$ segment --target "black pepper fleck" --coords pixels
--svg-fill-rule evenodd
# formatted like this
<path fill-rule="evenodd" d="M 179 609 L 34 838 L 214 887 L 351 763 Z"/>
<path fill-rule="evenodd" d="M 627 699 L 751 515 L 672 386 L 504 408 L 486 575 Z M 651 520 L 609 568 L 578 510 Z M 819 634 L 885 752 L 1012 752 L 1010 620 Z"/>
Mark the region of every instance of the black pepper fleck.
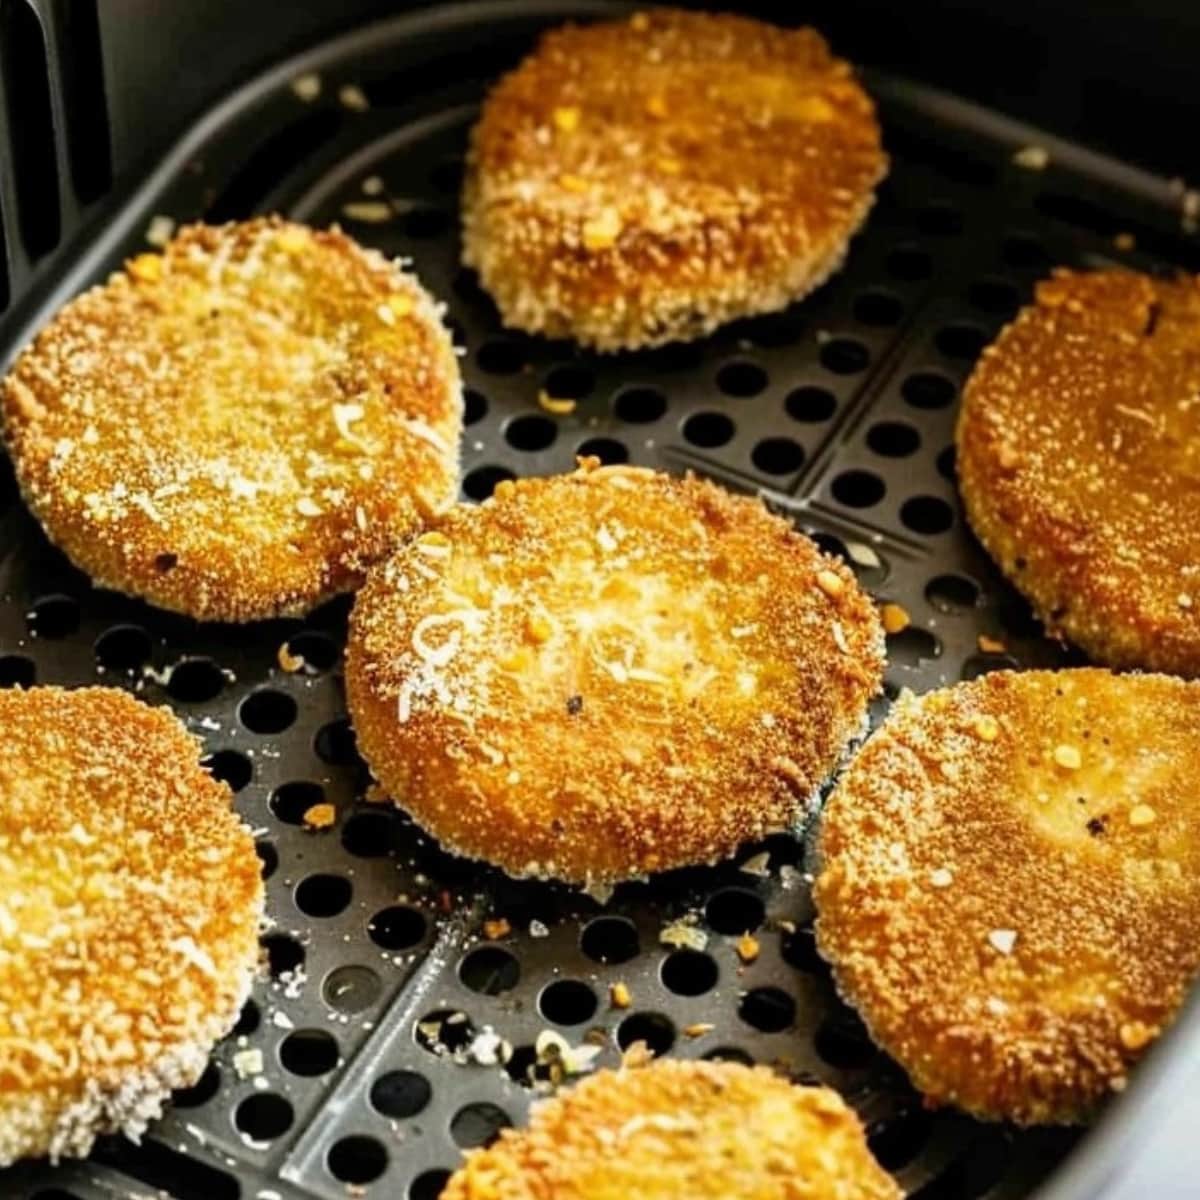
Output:
<path fill-rule="evenodd" d="M 1100 817 L 1096 817 L 1089 820 L 1086 827 L 1089 834 L 1095 837 L 1103 835 L 1106 831 L 1106 818 Z"/>
<path fill-rule="evenodd" d="M 577 694 L 569 697 L 566 702 L 566 710 L 569 715 L 577 715 L 582 711 L 583 705 L 583 697 Z"/>

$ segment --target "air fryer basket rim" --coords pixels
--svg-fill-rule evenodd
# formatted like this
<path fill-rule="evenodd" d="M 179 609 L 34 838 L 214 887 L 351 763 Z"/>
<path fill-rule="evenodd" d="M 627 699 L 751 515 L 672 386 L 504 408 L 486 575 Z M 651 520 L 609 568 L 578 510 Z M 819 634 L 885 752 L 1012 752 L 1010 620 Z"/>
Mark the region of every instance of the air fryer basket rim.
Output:
<path fill-rule="evenodd" d="M 94 215 L 0 323 L 6 341 L 0 351 L 6 365 L 53 311 L 122 256 L 123 248 L 137 244 L 147 218 L 193 160 L 260 107 L 287 93 L 292 80 L 309 73 L 338 75 L 358 60 L 378 58 L 380 47 L 418 47 L 479 26 L 518 19 L 541 23 L 614 14 L 634 7 L 597 0 L 471 0 L 467 3 L 421 10 L 369 24 L 329 40 L 278 64 L 235 90 L 196 123 L 144 178 L 120 189 L 98 206 Z M 1128 1088 L 1036 1193 L 1039 1200 L 1093 1200 L 1136 1164 L 1137 1144 L 1183 1093 L 1193 1062 L 1200 1058 L 1200 995 L 1194 990 L 1179 1017 L 1139 1067 Z M 1167 214 L 1178 208 L 1178 190 L 1171 182 L 924 85 L 872 71 L 863 73 L 869 88 L 882 101 L 928 117 L 932 124 L 970 132 L 1000 147 L 1043 146 L 1065 171 Z M 884 390 L 884 376 L 895 370 L 903 339 L 916 336 L 908 326 L 879 356 L 869 382 L 851 402 L 858 416 L 840 425 L 836 436 L 849 438 Z M 716 465 L 713 474 L 732 484 L 770 490 L 738 468 Z M 680 455 L 664 453 L 664 461 L 707 469 L 718 457 L 685 451 Z M 824 527 L 837 526 L 837 514 L 820 498 L 816 506 Z M 927 294 L 913 304 L 917 321 L 939 302 Z M 830 441 L 821 447 L 827 460 L 840 453 L 844 443 Z M 414 981 L 410 976 L 393 997 L 399 1007 Z M 821 483 L 815 463 L 807 475 L 814 493 Z M 55 1176 L 46 1174 L 38 1183 L 51 1188 Z M 363 143 L 364 155 L 376 143 Z"/>

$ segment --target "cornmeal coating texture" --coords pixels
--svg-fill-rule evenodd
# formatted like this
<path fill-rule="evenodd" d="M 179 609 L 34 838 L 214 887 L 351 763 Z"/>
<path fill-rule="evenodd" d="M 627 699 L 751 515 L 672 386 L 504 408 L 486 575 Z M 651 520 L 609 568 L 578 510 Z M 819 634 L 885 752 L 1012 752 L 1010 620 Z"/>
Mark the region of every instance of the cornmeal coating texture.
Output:
<path fill-rule="evenodd" d="M 145 254 L 66 306 L 23 353 L 0 389 L 4 435 L 25 500 L 54 542 L 98 583 L 202 619 L 241 621 L 303 613 L 330 595 L 358 586 L 366 569 L 454 499 L 462 403 L 456 360 L 437 310 L 415 279 L 335 230 L 322 233 L 272 217 L 217 227 L 189 225 L 159 254 Z"/>
<path fill-rule="evenodd" d="M 832 56 L 823 38 L 811 28 L 787 30 L 744 17 L 662 8 L 621 20 L 556 29 L 489 94 L 472 136 L 463 196 L 463 255 L 512 327 L 614 351 L 697 337 L 734 318 L 778 310 L 817 287 L 841 265 L 850 239 L 865 219 L 887 167 L 873 106 L 847 63 Z"/>
<path fill-rule="evenodd" d="M 1095 660 L 1117 667 L 1143 667 L 1191 677 L 1200 676 L 1200 277 L 1161 279 L 1122 271 L 1058 272 L 1037 288 L 1036 298 L 985 352 L 967 385 L 957 431 L 957 468 L 967 517 L 981 541 L 1051 631 L 1073 640 Z"/>
<path fill-rule="evenodd" d="M 197 742 L 166 709 L 150 707 L 113 688 L 0 690 L 0 1070 L 0 1167 L 26 1156 L 85 1156 L 97 1134 L 122 1131 L 136 1138 L 159 1113 L 170 1092 L 198 1081 L 214 1043 L 235 1024 L 257 967 L 263 887 L 252 837 L 231 809 L 231 791 L 199 767 Z"/>
<path fill-rule="evenodd" d="M 907 1069 L 915 1084 L 934 1103 L 956 1105 L 979 1117 L 1027 1124 L 1085 1122 L 1110 1093 L 1123 1089 L 1130 1069 L 1175 1015 L 1200 964 L 1200 817 L 1195 782 L 1200 769 L 1200 684 L 1160 675 L 1125 675 L 1089 668 L 1057 672 L 998 673 L 919 697 L 905 696 L 859 754 L 824 809 L 818 843 L 817 940 L 846 999 L 858 1009 L 877 1042 Z"/>
<path fill-rule="evenodd" d="M 372 573 L 354 608 L 347 657 L 347 693 L 360 747 L 382 787 L 450 849 L 497 864 L 511 874 L 599 884 L 730 855 L 741 842 L 796 825 L 864 722 L 868 703 L 881 684 L 883 638 L 876 611 L 849 571 L 762 504 L 693 478 L 682 479 L 627 466 L 601 467 L 593 458 L 574 474 L 502 483 L 482 506 L 463 506 Z"/>
<path fill-rule="evenodd" d="M 526 1129 L 505 1129 L 491 1146 L 470 1152 L 441 1195 L 446 1200 L 706 1200 L 900 1200 L 901 1190 L 871 1156 L 860 1120 L 828 1087 L 795 1087 L 766 1068 L 730 1063 L 660 1060 L 643 1067 L 600 1071 L 553 1098 L 536 1103 Z"/>

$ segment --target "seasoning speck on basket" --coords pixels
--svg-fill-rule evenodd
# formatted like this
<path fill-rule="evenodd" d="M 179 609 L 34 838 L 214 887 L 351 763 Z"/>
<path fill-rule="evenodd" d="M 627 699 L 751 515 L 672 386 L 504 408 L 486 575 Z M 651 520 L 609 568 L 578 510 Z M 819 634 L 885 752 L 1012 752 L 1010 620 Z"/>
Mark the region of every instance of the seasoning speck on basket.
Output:
<path fill-rule="evenodd" d="M 303 813 L 303 822 L 306 827 L 313 830 L 322 830 L 332 827 L 336 820 L 336 809 L 334 805 L 326 802 L 317 804 L 310 807 Z"/>
<path fill-rule="evenodd" d="M 677 949 L 685 948 L 703 952 L 708 943 L 708 934 L 696 924 L 695 917 L 677 920 L 667 925 L 659 933 L 659 942 Z"/>
<path fill-rule="evenodd" d="M 757 960 L 761 951 L 760 943 L 751 933 L 745 933 L 738 940 L 735 947 L 738 957 L 743 963 L 748 964 Z"/>
<path fill-rule="evenodd" d="M 908 628 L 911 623 L 911 618 L 907 610 L 897 603 L 885 603 L 880 610 L 880 616 L 885 632 L 890 635 L 895 635 Z"/>

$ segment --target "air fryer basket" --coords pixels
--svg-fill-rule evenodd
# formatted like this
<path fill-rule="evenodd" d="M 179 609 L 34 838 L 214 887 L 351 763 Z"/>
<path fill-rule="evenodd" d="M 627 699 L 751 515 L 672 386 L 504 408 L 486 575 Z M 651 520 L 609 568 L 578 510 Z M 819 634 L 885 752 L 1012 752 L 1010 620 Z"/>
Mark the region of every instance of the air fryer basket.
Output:
<path fill-rule="evenodd" d="M 924 1109 L 897 1067 L 872 1048 L 814 952 L 803 843 L 780 835 L 715 869 L 686 871 L 619 888 L 609 900 L 512 880 L 443 853 L 391 806 L 371 801 L 346 717 L 340 663 L 349 599 L 330 603 L 307 619 L 241 628 L 198 624 L 94 588 L 48 545 L 22 507 L 5 464 L 0 475 L 0 685 L 109 683 L 172 707 L 205 742 L 212 771 L 229 781 L 261 849 L 271 925 L 262 938 L 271 969 L 199 1084 L 182 1095 L 139 1147 L 108 1137 L 87 1162 L 0 1172 L 0 1193 L 15 1200 L 98 1200 L 164 1190 L 181 1200 L 390 1197 L 432 1200 L 462 1151 L 521 1119 L 556 1067 L 536 1049 L 545 1030 L 600 1050 L 595 1065 L 612 1065 L 634 1039 L 679 1056 L 754 1059 L 838 1088 L 865 1118 L 874 1151 L 910 1193 L 928 1200 L 1092 1196 L 1177 1076 L 1195 1021 L 1182 1021 L 1096 1135 L 1007 1129 Z M 517 61 L 544 25 L 611 6 L 521 0 L 426 10 L 345 35 L 262 76 L 215 107 L 136 191 L 114 198 L 4 319 L 6 358 L 61 302 L 179 222 L 281 211 L 318 225 L 339 221 L 359 240 L 405 258 L 448 307 L 468 387 L 463 492 L 477 501 L 505 477 L 569 470 L 577 453 L 706 474 L 737 490 L 760 493 L 853 567 L 875 596 L 904 606 L 913 624 L 889 640 L 888 697 L 906 687 L 919 691 L 1002 667 L 1069 664 L 1079 657 L 1047 639 L 965 529 L 953 486 L 952 426 L 959 386 L 975 357 L 1051 264 L 1200 267 L 1200 248 L 1186 237 L 1186 192 L 913 83 L 867 74 L 880 106 L 893 170 L 843 272 L 816 295 L 780 314 L 737 324 L 698 344 L 604 358 L 505 332 L 474 279 L 458 266 L 456 203 L 466 133 L 486 83 Z M 336 826 L 314 833 L 300 819 L 321 798 L 337 806 Z M 572 414 L 552 417 L 535 402 L 539 390 L 578 401 Z M 743 964 L 734 944 L 747 931 L 761 944 L 757 960 Z M 610 1002 L 617 982 L 633 997 L 628 1009 Z"/>

